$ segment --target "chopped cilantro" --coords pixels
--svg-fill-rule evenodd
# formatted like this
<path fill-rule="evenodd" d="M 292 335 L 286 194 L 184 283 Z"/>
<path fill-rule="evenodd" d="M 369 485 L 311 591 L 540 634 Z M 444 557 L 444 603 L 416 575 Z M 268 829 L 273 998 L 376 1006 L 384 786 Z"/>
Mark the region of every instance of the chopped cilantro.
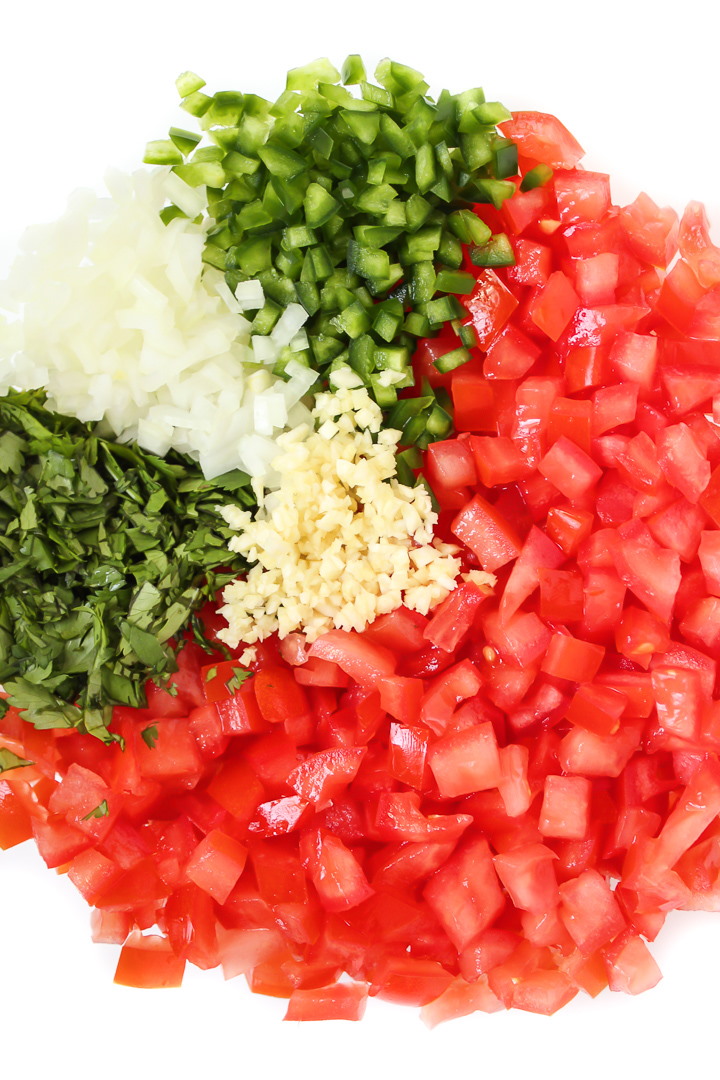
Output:
<path fill-rule="evenodd" d="M 226 683 L 226 687 L 230 693 L 234 693 L 238 691 L 246 680 L 251 677 L 251 672 L 240 667 L 233 667 L 232 670 L 233 673 L 231 677 Z"/>
<path fill-rule="evenodd" d="M 41 390 L 0 396 L 0 681 L 9 697 L 0 701 L 0 716 L 10 704 L 21 710 L 23 718 L 39 728 L 78 728 L 107 741 L 119 738 L 108 730 L 114 705 L 145 706 L 144 684 L 149 677 L 162 686 L 177 668 L 175 640 L 182 642 L 185 627 L 207 652 L 219 649 L 205 637 L 196 611 L 244 568 L 240 559 L 227 552 L 231 533 L 217 509 L 225 501 L 253 506 L 247 477 L 236 472 L 207 482 L 196 463 L 175 452 L 163 460 L 133 445 L 110 442 L 88 425 L 46 410 Z"/>
<path fill-rule="evenodd" d="M 31 761 L 21 758 L 10 750 L 4 748 L 0 748 L 0 773 L 6 772 L 16 768 L 28 766 L 34 764 Z"/>
<path fill-rule="evenodd" d="M 109 814 L 109 809 L 107 800 L 103 800 L 97 807 L 82 818 L 83 822 L 95 818 L 101 818 Z"/>
<path fill-rule="evenodd" d="M 149 749 L 154 749 L 156 745 L 159 735 L 157 725 L 151 725 L 142 730 L 141 735 Z"/>

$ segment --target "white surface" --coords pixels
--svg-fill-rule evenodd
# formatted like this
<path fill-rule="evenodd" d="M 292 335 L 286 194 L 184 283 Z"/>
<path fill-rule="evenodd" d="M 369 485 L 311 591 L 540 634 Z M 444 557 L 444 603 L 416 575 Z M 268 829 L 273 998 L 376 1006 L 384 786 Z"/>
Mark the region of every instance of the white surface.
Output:
<path fill-rule="evenodd" d="M 717 47 L 720 14 L 708 0 L 677 3 L 606 0 L 602 5 L 574 0 L 389 4 L 382 2 L 263 3 L 126 0 L 116 6 L 95 2 L 40 0 L 3 6 L 0 27 L 2 165 L 0 175 L 0 269 L 25 225 L 57 215 L 73 187 L 98 184 L 107 165 L 135 167 L 149 138 L 161 137 L 185 116 L 176 107 L 174 77 L 189 67 L 204 75 L 212 90 L 230 88 L 277 95 L 287 68 L 327 54 L 338 66 L 348 52 L 361 52 L 370 67 L 385 54 L 422 69 L 434 89 L 460 90 L 479 84 L 510 107 L 556 112 L 589 152 L 584 164 L 613 174 L 615 201 L 629 201 L 641 190 L 679 209 L 692 197 L 705 200 L 715 224 L 720 225 Z M 251 996 L 240 981 L 225 985 L 217 973 L 190 972 L 182 991 L 133 991 L 111 985 L 117 949 L 90 943 L 87 908 L 68 881 L 46 870 L 32 847 L 0 854 L 0 1017 L 3 1073 L 101 1079 L 260 1077 L 264 1080 L 407 1078 L 456 1080 L 501 1074 L 504 1078 L 677 1076 L 705 1063 L 703 1075 L 716 1076 L 717 979 L 720 968 L 720 915 L 674 915 L 653 949 L 666 976 L 657 989 L 636 999 L 607 993 L 594 1002 L 582 996 L 552 1019 L 516 1013 L 471 1017 L 427 1032 L 413 1011 L 371 1002 L 364 1024 L 282 1025 L 283 1003 Z"/>

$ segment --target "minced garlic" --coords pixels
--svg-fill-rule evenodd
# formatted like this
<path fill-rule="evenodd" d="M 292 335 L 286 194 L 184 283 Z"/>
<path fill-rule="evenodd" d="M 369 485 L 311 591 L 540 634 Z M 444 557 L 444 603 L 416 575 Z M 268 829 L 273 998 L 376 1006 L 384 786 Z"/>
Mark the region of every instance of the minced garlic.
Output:
<path fill-rule="evenodd" d="M 278 437 L 280 452 L 272 467 L 282 477 L 279 489 L 265 495 L 259 490 L 260 506 L 255 516 L 235 506 L 222 507 L 223 518 L 239 534 L 230 541 L 230 549 L 245 556 L 252 566 L 247 576 L 225 587 L 221 612 L 229 624 L 218 636 L 233 648 L 265 639 L 277 631 L 281 638 L 301 629 L 309 642 L 331 628 L 362 630 L 371 620 L 402 605 L 425 614 L 454 589 L 460 568 L 457 547 L 432 540 L 437 519 L 426 488 L 401 485 L 395 477 L 395 453 L 401 433 L 382 429 L 382 413 L 351 368 L 341 368 L 331 376 L 332 391 L 317 395 L 313 412 L 315 431 L 304 425 Z"/>

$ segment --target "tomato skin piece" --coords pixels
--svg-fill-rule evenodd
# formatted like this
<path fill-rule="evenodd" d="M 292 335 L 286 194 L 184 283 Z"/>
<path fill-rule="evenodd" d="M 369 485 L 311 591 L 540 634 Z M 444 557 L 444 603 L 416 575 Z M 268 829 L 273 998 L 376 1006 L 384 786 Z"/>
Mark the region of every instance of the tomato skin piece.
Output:
<path fill-rule="evenodd" d="M 521 549 L 521 541 L 510 524 L 481 495 L 476 494 L 454 519 L 451 524 L 453 534 L 473 551 L 484 571 L 493 572 L 517 557 Z"/>
<path fill-rule="evenodd" d="M 378 678 L 395 674 L 396 659 L 392 652 L 383 646 L 369 642 L 354 631 L 332 630 L 320 636 L 310 647 L 309 654 L 335 663 L 361 686 L 374 687 Z"/>
<path fill-rule="evenodd" d="M 426 884 L 423 895 L 457 950 L 463 950 L 485 930 L 489 928 L 505 907 L 505 898 L 500 886 L 488 842 L 483 838 L 472 838 L 464 843 Z"/>
<path fill-rule="evenodd" d="M 274 837 L 286 835 L 298 829 L 309 820 L 312 814 L 312 806 L 308 801 L 297 795 L 293 795 L 270 800 L 257 806 L 254 818 L 248 825 L 248 831 L 253 834 L 266 837 Z"/>
<path fill-rule="evenodd" d="M 312 988 L 295 988 L 290 996 L 286 1013 L 283 1019 L 289 1021 L 306 1021 L 337 1020 L 358 1021 L 363 1018 L 367 1002 L 368 986 L 357 982 L 351 983 L 338 983 L 326 987 Z"/>
<path fill-rule="evenodd" d="M 229 697 L 216 703 L 216 707 L 220 720 L 223 733 L 228 736 L 255 734 L 269 730 L 270 725 L 263 717 L 258 706 L 252 681 L 248 681 L 241 686 L 239 690 Z"/>
<path fill-rule="evenodd" d="M 428 762 L 442 797 L 453 798 L 498 786 L 502 777 L 498 748 L 493 725 L 487 721 L 462 731 L 445 735 L 431 745 L 428 756 Z"/>
<path fill-rule="evenodd" d="M 515 142 L 521 155 L 535 162 L 549 165 L 554 169 L 564 168 L 572 170 L 584 156 L 584 151 L 580 145 L 560 121 L 554 115 L 533 111 L 518 111 L 513 113 L 512 120 L 502 122 L 499 126 L 504 136 Z"/>
<path fill-rule="evenodd" d="M 244 758 L 227 758 L 222 762 L 206 790 L 213 800 L 240 822 L 248 824 L 251 819 L 258 804 L 263 801 L 265 789 L 254 771 Z"/>
<path fill-rule="evenodd" d="M 424 693 L 424 688 L 422 680 L 395 675 L 385 677 L 377 681 L 381 708 L 395 719 L 406 725 L 411 724 L 416 720 L 419 714 Z"/>
<path fill-rule="evenodd" d="M 160 989 L 179 988 L 182 984 L 186 960 L 177 958 L 165 939 L 157 935 L 142 935 L 135 932 L 122 947 L 114 978 L 115 984 L 146 989 Z"/>

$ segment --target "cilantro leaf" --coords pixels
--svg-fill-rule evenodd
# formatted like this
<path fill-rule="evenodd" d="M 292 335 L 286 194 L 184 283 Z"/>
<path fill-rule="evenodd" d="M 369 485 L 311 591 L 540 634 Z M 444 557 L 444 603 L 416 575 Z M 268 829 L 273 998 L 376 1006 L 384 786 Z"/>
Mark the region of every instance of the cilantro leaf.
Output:
<path fill-rule="evenodd" d="M 94 809 L 82 818 L 83 821 L 87 821 L 96 818 L 101 818 L 109 815 L 109 809 L 107 800 L 105 799 Z"/>
<path fill-rule="evenodd" d="M 0 774 L 13 769 L 33 765 L 31 761 L 21 758 L 11 751 L 5 748 L 0 748 Z"/>
<path fill-rule="evenodd" d="M 142 730 L 141 736 L 149 749 L 154 749 L 156 745 L 159 735 L 158 729 L 156 725 L 151 725 Z"/>
<path fill-rule="evenodd" d="M 233 667 L 232 670 L 233 673 L 231 677 L 226 683 L 227 688 L 230 693 L 235 693 L 240 689 L 244 682 L 250 678 L 252 674 L 249 670 L 238 667 Z"/>

